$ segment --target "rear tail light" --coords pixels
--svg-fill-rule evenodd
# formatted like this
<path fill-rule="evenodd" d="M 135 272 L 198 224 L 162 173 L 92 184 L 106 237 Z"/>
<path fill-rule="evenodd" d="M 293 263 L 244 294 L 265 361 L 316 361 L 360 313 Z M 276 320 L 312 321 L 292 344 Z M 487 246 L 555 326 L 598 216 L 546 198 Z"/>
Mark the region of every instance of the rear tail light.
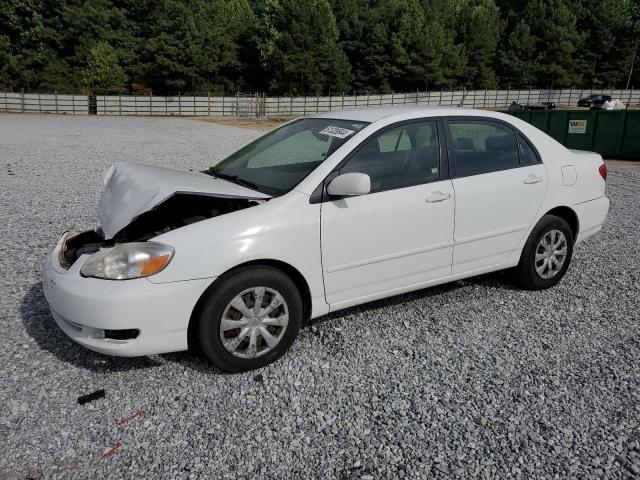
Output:
<path fill-rule="evenodd" d="M 604 162 L 599 168 L 599 172 L 602 178 L 606 181 L 607 175 L 607 170 L 606 165 Z"/>

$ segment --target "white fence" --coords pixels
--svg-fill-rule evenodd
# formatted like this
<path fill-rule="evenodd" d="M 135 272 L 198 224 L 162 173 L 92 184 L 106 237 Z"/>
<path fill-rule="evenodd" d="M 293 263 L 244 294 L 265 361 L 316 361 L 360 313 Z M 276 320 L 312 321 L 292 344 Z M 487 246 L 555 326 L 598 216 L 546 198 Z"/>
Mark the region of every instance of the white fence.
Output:
<path fill-rule="evenodd" d="M 221 116 L 256 117 L 296 116 L 349 108 L 360 108 L 388 106 L 456 106 L 493 109 L 508 107 L 513 101 L 531 105 L 549 102 L 562 106 L 575 106 L 579 99 L 591 94 L 602 94 L 609 95 L 631 105 L 640 105 L 640 90 L 602 90 L 586 89 L 532 90 L 469 90 L 420 92 L 374 95 L 349 95 L 293 97 L 268 97 L 263 94 L 226 96 L 144 96 L 116 95 L 91 97 L 84 95 L 31 94 L 0 92 L 0 112 L 26 112 L 72 114 L 164 116 Z"/>
<path fill-rule="evenodd" d="M 68 95 L 46 94 L 29 94 L 0 92 L 0 111 L 11 112 L 27 112 L 50 113 L 73 114 L 88 114 L 88 96 L 84 95 Z"/>

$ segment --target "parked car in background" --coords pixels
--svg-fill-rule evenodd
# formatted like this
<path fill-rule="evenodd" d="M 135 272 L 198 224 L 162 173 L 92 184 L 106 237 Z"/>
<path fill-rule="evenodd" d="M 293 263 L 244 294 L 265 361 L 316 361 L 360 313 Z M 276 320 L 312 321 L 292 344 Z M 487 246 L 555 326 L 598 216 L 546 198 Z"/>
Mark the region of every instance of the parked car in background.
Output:
<path fill-rule="evenodd" d="M 606 168 L 600 154 L 571 151 L 535 127 L 509 114 L 469 109 L 416 107 L 354 110 L 327 113 L 292 121 L 266 134 L 201 173 L 122 163 L 107 170 L 99 210 L 100 228 L 73 235 L 65 233 L 45 261 L 43 287 L 54 318 L 64 333 L 83 346 L 107 354 L 131 357 L 197 348 L 218 368 L 234 372 L 257 368 L 275 361 L 291 346 L 303 321 L 366 302 L 498 270 L 511 269 L 524 288 L 537 290 L 551 287 L 564 278 L 576 244 L 600 230 L 610 206 L 605 193 Z"/>
<path fill-rule="evenodd" d="M 578 107 L 593 108 L 591 107 L 600 106 L 605 102 L 611 100 L 611 96 L 607 95 L 597 94 L 593 94 L 578 100 Z"/>

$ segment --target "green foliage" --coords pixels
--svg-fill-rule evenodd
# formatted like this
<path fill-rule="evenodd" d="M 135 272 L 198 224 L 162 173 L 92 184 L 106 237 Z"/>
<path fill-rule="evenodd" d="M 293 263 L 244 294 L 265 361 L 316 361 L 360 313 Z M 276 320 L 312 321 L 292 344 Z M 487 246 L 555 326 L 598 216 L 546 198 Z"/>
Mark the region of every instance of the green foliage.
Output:
<path fill-rule="evenodd" d="M 523 3 L 515 1 L 502 1 L 501 9 L 507 12 L 505 34 L 506 40 L 498 56 L 500 60 L 497 70 L 499 76 L 505 79 L 512 87 L 533 86 L 560 88 L 574 86 L 592 86 L 592 82 L 585 75 L 589 73 L 577 58 L 585 49 L 585 34 L 577 25 L 582 23 L 583 16 L 588 16 L 590 12 L 580 10 L 568 0 L 534 0 Z M 518 70 L 522 68 L 523 76 L 518 76 Z"/>
<path fill-rule="evenodd" d="M 497 80 L 493 67 L 496 51 L 500 38 L 500 11 L 493 0 L 466 1 L 461 9 L 460 20 L 460 38 L 459 42 L 463 47 L 465 62 L 464 76 L 465 84 L 474 88 L 491 88 L 496 86 Z"/>
<path fill-rule="evenodd" d="M 498 52 L 498 71 L 501 76 L 502 82 L 509 86 L 517 88 L 526 87 L 535 87 L 537 82 L 536 75 L 537 68 L 536 61 L 536 39 L 532 34 L 529 25 L 522 20 L 520 20 L 507 35 L 503 45 Z"/>
<path fill-rule="evenodd" d="M 349 63 L 338 41 L 338 29 L 331 7 L 327 0 L 266 0 L 261 24 L 262 38 L 258 45 L 263 67 L 271 79 L 271 91 L 301 95 L 307 93 L 319 94 L 324 91 L 347 91 L 351 77 Z"/>
<path fill-rule="evenodd" d="M 582 6 L 592 15 L 584 15 L 585 37 L 585 47 L 578 56 L 588 74 L 588 79 L 595 85 L 607 86 L 612 83 L 624 87 L 626 83 L 640 32 L 640 3 L 623 0 L 591 0 Z"/>
<path fill-rule="evenodd" d="M 125 72 L 118 62 L 118 59 L 114 49 L 108 43 L 100 41 L 90 50 L 87 67 L 83 72 L 83 83 L 92 93 L 118 93 L 122 91 L 127 77 Z"/>
<path fill-rule="evenodd" d="M 454 34 L 448 23 L 451 19 L 445 7 L 449 0 L 431 0 L 422 3 L 418 0 L 383 0 L 370 5 L 366 0 L 333 0 L 333 9 L 337 16 L 341 43 L 351 65 L 354 76 L 353 87 L 356 92 L 373 91 L 386 92 L 455 86 L 457 76 L 462 67 L 462 48 L 454 43 Z"/>
<path fill-rule="evenodd" d="M 0 87 L 16 90 L 76 92 L 88 85 L 94 91 L 120 91 L 129 82 L 145 86 L 160 94 L 233 92 L 239 90 L 297 94 L 387 92 L 446 88 L 541 87 L 613 87 L 640 86 L 639 40 L 640 36 L 640 3 L 636 0 L 390 0 L 9 0 L 0 3 Z"/>
<path fill-rule="evenodd" d="M 225 89 L 232 89 L 234 85 L 233 79 L 240 76 L 243 67 L 239 60 L 239 39 L 256 20 L 246 0 L 166 0 L 157 3 L 151 10 L 148 20 L 150 24 L 147 41 L 141 53 L 141 75 L 145 83 L 151 84 L 155 91 L 206 93 L 208 91 L 221 92 Z"/>
<path fill-rule="evenodd" d="M 12 53 L 11 43 L 9 37 L 5 35 L 0 35 L 0 89 L 6 89 L 11 82 L 13 76 L 15 75 L 17 63 L 17 59 Z"/>

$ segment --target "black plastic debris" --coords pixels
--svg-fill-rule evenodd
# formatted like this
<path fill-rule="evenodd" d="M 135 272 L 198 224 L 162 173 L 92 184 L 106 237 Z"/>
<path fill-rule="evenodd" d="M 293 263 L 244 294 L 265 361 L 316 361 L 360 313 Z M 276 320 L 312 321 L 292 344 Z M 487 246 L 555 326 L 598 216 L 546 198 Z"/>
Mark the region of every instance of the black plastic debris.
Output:
<path fill-rule="evenodd" d="M 84 405 L 86 403 L 94 401 L 99 399 L 105 397 L 105 390 L 103 389 L 99 389 L 89 394 L 78 397 L 78 402 L 80 405 Z"/>

